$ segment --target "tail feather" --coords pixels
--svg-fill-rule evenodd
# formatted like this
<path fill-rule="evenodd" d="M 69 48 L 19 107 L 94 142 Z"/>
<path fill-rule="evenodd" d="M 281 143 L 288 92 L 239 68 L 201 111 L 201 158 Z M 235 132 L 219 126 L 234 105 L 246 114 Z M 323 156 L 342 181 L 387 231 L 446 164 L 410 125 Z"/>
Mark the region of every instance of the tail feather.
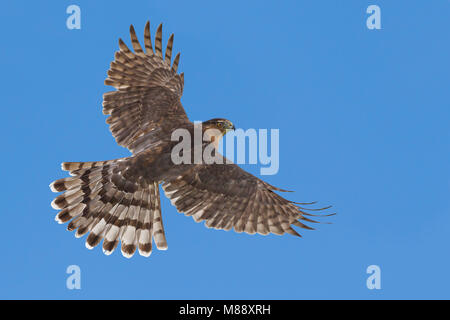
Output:
<path fill-rule="evenodd" d="M 154 219 L 153 223 L 154 223 L 153 235 L 155 242 L 156 245 L 159 250 L 167 250 L 168 247 L 165 235 L 162 219 L 160 200 L 160 196 L 159 189 L 158 185 L 155 183 L 154 191 L 155 193 L 154 200 L 155 198 Z"/>
<path fill-rule="evenodd" d="M 167 249 L 167 243 L 162 222 L 160 203 L 159 185 L 156 181 L 144 184 L 140 181 L 133 181 L 126 179 L 124 173 L 128 168 L 127 158 L 113 160 L 90 162 L 66 162 L 62 164 L 63 170 L 69 171 L 72 176 L 57 180 L 50 184 L 50 189 L 54 192 L 64 192 L 56 197 L 52 202 L 52 207 L 60 211 L 54 219 L 59 223 L 69 222 L 67 228 L 70 232 L 76 230 L 75 236 L 80 237 L 88 233 L 86 240 L 86 247 L 92 249 L 103 240 L 102 249 L 107 256 L 112 253 L 121 241 L 122 255 L 128 258 L 133 256 L 137 248 L 141 256 L 149 256 L 152 251 L 152 237 L 158 249 L 163 250 Z"/>
<path fill-rule="evenodd" d="M 86 205 L 82 203 L 78 203 L 62 210 L 56 215 L 55 220 L 56 221 L 61 224 L 66 222 L 80 215 L 85 207 Z"/>
<path fill-rule="evenodd" d="M 152 232 L 153 226 L 154 212 L 152 202 L 152 196 L 154 186 L 150 186 L 146 191 L 143 199 L 146 199 L 147 206 L 141 208 L 140 214 L 140 218 L 137 226 L 138 230 L 137 232 L 138 242 L 138 249 L 140 254 L 147 257 L 151 255 L 152 249 Z"/>
<path fill-rule="evenodd" d="M 85 162 L 63 162 L 61 166 L 62 170 L 67 171 L 74 171 L 82 169 L 87 169 L 99 167 L 102 167 L 109 164 L 113 164 L 117 162 L 119 159 L 116 159 L 112 160 L 103 161 Z"/>
<path fill-rule="evenodd" d="M 70 222 L 67 228 L 70 231 L 77 229 L 75 236 L 78 238 L 86 234 L 91 229 L 91 225 L 93 221 L 96 214 L 105 207 L 105 203 L 100 200 L 105 198 L 105 190 L 110 190 L 110 192 L 114 192 L 111 182 L 106 183 L 96 187 L 94 191 L 90 194 L 86 200 L 87 205 L 80 216 Z"/>
<path fill-rule="evenodd" d="M 74 177 L 70 177 L 56 180 L 50 184 L 50 189 L 54 192 L 60 192 L 72 189 L 74 189 L 83 185 L 91 185 L 99 180 L 104 177 L 108 176 L 110 167 L 109 165 L 104 166 L 104 167 L 91 170 L 87 170 L 83 171 L 83 173 L 78 176 Z"/>
<path fill-rule="evenodd" d="M 124 200 L 117 206 L 117 210 L 116 215 L 111 218 L 105 228 L 103 246 L 104 253 L 108 255 L 112 253 L 117 246 L 120 238 L 119 238 L 124 229 L 126 223 L 125 219 L 128 217 L 128 213 L 133 195 L 128 193 L 125 196 Z"/>
<path fill-rule="evenodd" d="M 122 254 L 124 257 L 131 258 L 136 250 L 138 238 L 137 235 L 137 226 L 139 219 L 139 214 L 141 209 L 142 199 L 145 192 L 144 190 L 139 190 L 134 193 L 133 199 L 135 200 L 135 204 L 132 204 L 129 209 L 131 211 L 129 215 L 129 219 L 125 227 L 125 229 L 121 237 L 122 244 L 121 249 Z"/>

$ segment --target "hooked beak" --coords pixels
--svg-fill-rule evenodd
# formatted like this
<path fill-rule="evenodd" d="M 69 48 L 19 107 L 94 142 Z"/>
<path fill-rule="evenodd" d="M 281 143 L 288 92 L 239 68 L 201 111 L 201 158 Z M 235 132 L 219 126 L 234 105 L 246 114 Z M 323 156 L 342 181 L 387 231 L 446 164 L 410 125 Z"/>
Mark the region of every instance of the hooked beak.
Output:
<path fill-rule="evenodd" d="M 235 127 L 233 123 L 232 126 L 227 126 L 226 130 L 225 131 L 225 132 L 234 131 L 235 129 Z"/>

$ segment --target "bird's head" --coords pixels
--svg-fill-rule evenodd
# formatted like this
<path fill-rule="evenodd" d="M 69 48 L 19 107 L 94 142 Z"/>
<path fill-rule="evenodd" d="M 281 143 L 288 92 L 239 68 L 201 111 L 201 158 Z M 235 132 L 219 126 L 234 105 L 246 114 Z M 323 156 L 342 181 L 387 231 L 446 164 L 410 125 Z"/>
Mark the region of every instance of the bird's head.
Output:
<path fill-rule="evenodd" d="M 202 125 L 203 130 L 213 129 L 217 129 L 221 132 L 222 136 L 226 134 L 228 131 L 235 130 L 235 127 L 232 122 L 226 119 L 219 118 L 216 118 L 206 121 L 203 122 Z"/>

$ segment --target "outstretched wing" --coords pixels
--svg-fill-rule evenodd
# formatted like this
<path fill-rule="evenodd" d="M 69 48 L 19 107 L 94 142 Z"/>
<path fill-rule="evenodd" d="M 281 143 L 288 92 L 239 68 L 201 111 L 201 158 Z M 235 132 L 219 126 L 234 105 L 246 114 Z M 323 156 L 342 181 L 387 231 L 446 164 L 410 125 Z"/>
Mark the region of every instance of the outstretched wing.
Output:
<path fill-rule="evenodd" d="M 313 229 L 300 221 L 317 222 L 306 217 L 314 215 L 305 212 L 306 209 L 298 206 L 293 202 L 283 198 L 273 191 L 286 191 L 272 186 L 243 170 L 235 164 L 207 164 L 194 166 L 184 174 L 173 180 L 165 182 L 163 186 L 166 195 L 176 207 L 178 211 L 193 217 L 196 222 L 205 221 L 205 225 L 210 228 L 229 230 L 233 228 L 237 232 L 245 232 L 251 234 L 257 233 L 265 235 L 269 233 L 280 235 L 286 233 L 300 236 L 292 227 L 292 225 L 307 229 Z M 321 210 L 325 208 L 312 210 Z"/>
<path fill-rule="evenodd" d="M 188 118 L 180 101 L 183 91 L 184 80 L 183 73 L 177 74 L 180 53 L 176 56 L 171 66 L 171 60 L 173 41 L 173 33 L 169 38 L 164 57 L 162 51 L 162 24 L 158 27 L 155 40 L 155 49 L 153 50 L 150 32 L 149 22 L 146 23 L 144 34 L 145 53 L 140 45 L 132 24 L 129 28 L 134 52 L 129 49 L 123 41 L 119 39 L 120 50 L 115 53 L 115 59 L 111 64 L 105 84 L 114 87 L 118 90 L 105 93 L 103 97 L 103 113 L 111 116 L 105 121 L 110 125 L 110 129 L 118 144 L 127 148 L 133 153 L 137 153 L 169 137 L 168 133 L 183 123 L 189 122 Z"/>

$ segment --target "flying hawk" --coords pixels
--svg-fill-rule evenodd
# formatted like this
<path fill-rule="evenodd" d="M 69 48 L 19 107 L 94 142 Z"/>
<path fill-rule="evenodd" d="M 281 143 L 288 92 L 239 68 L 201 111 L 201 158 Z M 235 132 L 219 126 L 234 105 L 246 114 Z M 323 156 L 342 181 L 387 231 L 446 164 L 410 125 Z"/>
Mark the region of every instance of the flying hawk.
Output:
<path fill-rule="evenodd" d="M 300 236 L 291 226 L 312 229 L 302 222 L 317 222 L 308 218 L 313 215 L 300 206 L 312 203 L 297 203 L 284 199 L 273 191 L 287 191 L 275 187 L 248 173 L 233 163 L 187 163 L 175 164 L 171 158 L 171 151 L 176 143 L 171 138 L 172 131 L 182 128 L 193 134 L 195 124 L 190 122 L 180 101 L 183 92 L 184 75 L 177 73 L 180 53 L 171 64 L 173 40 L 173 33 L 169 39 L 164 56 L 162 50 L 162 24 L 157 29 L 154 48 L 151 40 L 149 22 L 146 23 L 144 34 L 144 51 L 137 38 L 134 28 L 130 25 L 130 30 L 133 52 L 119 39 L 120 50 L 115 53 L 115 59 L 111 64 L 105 84 L 112 86 L 117 90 L 103 94 L 103 113 L 109 116 L 106 120 L 117 143 L 131 151 L 131 156 L 114 160 L 90 162 L 62 162 L 62 169 L 70 172 L 71 177 L 57 180 L 50 184 L 51 191 L 64 193 L 53 199 L 52 207 L 60 211 L 54 219 L 60 223 L 70 222 L 67 229 L 74 232 L 77 238 L 89 233 L 85 244 L 90 250 L 103 240 L 103 252 L 110 255 L 121 241 L 121 253 L 126 257 L 132 257 L 137 248 L 141 255 L 148 256 L 152 253 L 152 238 L 159 250 L 168 249 L 162 220 L 159 184 L 178 211 L 193 217 L 196 222 L 205 221 L 205 225 L 211 228 L 266 235 L 270 233 L 281 235 L 285 233 Z M 210 138 L 217 143 L 226 132 L 234 129 L 234 125 L 226 119 L 212 119 L 202 123 L 202 130 L 215 129 L 217 133 Z M 202 141 L 202 150 L 210 143 Z"/>

